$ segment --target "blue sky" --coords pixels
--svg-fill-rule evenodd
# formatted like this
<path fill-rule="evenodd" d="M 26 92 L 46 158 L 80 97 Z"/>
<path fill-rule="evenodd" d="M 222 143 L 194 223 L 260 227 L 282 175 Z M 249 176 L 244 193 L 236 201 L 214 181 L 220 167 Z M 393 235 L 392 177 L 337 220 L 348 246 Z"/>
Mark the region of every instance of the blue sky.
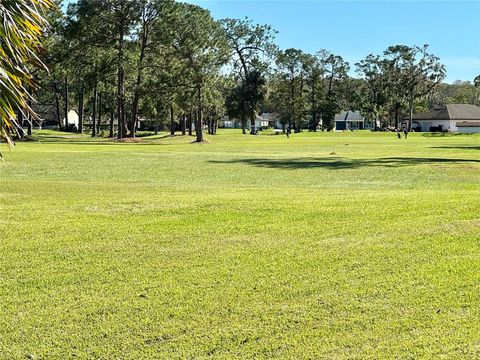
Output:
<path fill-rule="evenodd" d="M 397 44 L 414 45 L 430 44 L 430 51 L 441 58 L 441 62 L 447 66 L 447 83 L 458 79 L 472 81 L 475 76 L 480 74 L 480 1 L 332 1 L 250 0 L 187 0 L 210 10 L 215 19 L 248 17 L 257 23 L 269 24 L 279 31 L 276 41 L 282 49 L 293 47 L 309 52 L 317 52 L 321 47 L 342 56 L 352 65 L 371 53 L 380 54 L 389 46 Z"/>

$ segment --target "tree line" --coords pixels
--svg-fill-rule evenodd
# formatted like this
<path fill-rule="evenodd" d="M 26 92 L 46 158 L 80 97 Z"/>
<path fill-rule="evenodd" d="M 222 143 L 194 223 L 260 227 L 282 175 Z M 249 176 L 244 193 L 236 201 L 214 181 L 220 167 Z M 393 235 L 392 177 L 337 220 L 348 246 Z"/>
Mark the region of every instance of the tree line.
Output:
<path fill-rule="evenodd" d="M 59 129 L 123 138 L 136 136 L 141 119 L 156 131 L 168 128 L 173 136 L 176 131 L 194 136 L 197 142 L 203 141 L 203 131 L 214 135 L 226 116 L 235 119 L 241 124 L 242 132 L 255 133 L 255 121 L 257 114 L 264 112 L 276 113 L 284 129 L 288 127 L 297 132 L 304 130 L 332 130 L 335 114 L 343 110 L 358 110 L 372 123 L 398 126 L 400 119 L 411 118 L 415 110 L 423 110 L 458 99 L 478 104 L 480 80 L 472 83 L 442 84 L 447 71 L 439 58 L 429 52 L 428 45 L 418 46 L 394 45 L 378 55 L 371 54 L 352 66 L 339 55 L 321 49 L 313 55 L 297 49 L 280 50 L 275 42 L 276 31 L 269 25 L 255 24 L 249 19 L 230 19 L 214 20 L 208 11 L 198 6 L 169 0 L 79 0 L 66 6 L 61 1 L 46 15 L 50 25 L 39 58 L 49 71 L 39 68 L 33 70 L 36 86 L 27 87 L 34 101 L 30 104 L 41 118 L 58 125 Z M 70 130 L 67 115 L 71 108 L 78 109 L 79 127 Z M 36 118 L 19 110 L 20 122 L 25 122 L 29 135 Z M 354 69 L 356 76 L 349 76 Z"/>

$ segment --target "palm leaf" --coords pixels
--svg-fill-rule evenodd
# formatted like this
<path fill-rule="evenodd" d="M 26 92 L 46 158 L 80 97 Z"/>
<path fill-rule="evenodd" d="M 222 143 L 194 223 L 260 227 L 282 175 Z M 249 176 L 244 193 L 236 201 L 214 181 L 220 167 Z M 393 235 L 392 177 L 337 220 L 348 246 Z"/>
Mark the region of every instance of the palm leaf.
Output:
<path fill-rule="evenodd" d="M 12 135 L 19 133 L 20 125 L 16 121 L 15 111 L 20 111 L 29 113 L 36 118 L 32 110 L 27 104 L 29 95 L 25 88 L 25 84 L 33 84 L 33 78 L 26 64 L 42 64 L 36 54 L 39 48 L 41 38 L 48 25 L 43 15 L 45 11 L 54 5 L 51 0 L 0 0 L 0 7 L 0 125 L 0 137 L 12 144 Z"/>

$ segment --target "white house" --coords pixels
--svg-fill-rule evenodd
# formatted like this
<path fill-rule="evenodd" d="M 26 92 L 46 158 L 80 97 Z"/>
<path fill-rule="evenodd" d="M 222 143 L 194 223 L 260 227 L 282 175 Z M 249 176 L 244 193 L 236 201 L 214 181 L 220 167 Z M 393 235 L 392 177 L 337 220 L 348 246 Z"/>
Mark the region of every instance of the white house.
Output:
<path fill-rule="evenodd" d="M 68 125 L 71 126 L 75 126 L 78 130 L 79 124 L 79 115 L 77 111 L 78 110 L 73 109 L 69 111 L 67 116 L 68 120 Z M 63 125 L 65 123 L 65 119 L 63 119 L 62 121 Z"/>
<path fill-rule="evenodd" d="M 257 129 L 274 128 L 281 128 L 282 126 L 279 117 L 277 113 L 262 113 L 261 115 L 257 115 L 256 117 L 255 126 Z M 250 124 L 248 124 L 249 129 L 250 128 Z"/>
<path fill-rule="evenodd" d="M 461 133 L 480 133 L 480 121 L 461 121 L 463 122 L 458 122 L 456 123 L 457 131 Z"/>
<path fill-rule="evenodd" d="M 449 104 L 445 106 L 437 108 L 431 111 L 415 114 L 413 115 L 412 124 L 412 128 L 417 131 L 427 132 L 432 131 L 471 132 L 480 132 L 480 107 L 468 104 Z"/>
<path fill-rule="evenodd" d="M 265 129 L 270 127 L 281 128 L 281 125 L 278 119 L 278 115 L 274 113 L 265 113 L 256 116 L 255 123 L 255 129 Z M 224 128 L 241 128 L 241 123 L 239 120 L 226 117 L 223 120 L 223 124 Z M 246 128 L 249 129 L 251 128 L 250 118 L 247 119 Z"/>

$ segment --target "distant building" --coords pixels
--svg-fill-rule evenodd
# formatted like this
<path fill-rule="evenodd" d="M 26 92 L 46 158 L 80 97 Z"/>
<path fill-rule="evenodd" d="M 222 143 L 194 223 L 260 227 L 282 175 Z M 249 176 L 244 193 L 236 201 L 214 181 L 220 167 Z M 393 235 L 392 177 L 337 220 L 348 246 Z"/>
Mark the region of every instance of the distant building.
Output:
<path fill-rule="evenodd" d="M 261 115 L 257 115 L 256 122 L 256 127 L 261 128 L 273 128 L 280 129 L 282 128 L 282 124 L 281 124 L 279 115 L 276 113 L 262 113 Z"/>
<path fill-rule="evenodd" d="M 273 127 L 274 128 L 282 128 L 279 119 L 278 114 L 274 113 L 262 113 L 261 115 L 257 115 L 255 121 L 255 128 L 260 129 L 265 129 Z M 223 128 L 241 128 L 241 122 L 237 119 L 232 119 L 227 117 L 223 119 Z M 248 130 L 252 126 L 249 118 L 247 120 L 246 127 Z"/>
<path fill-rule="evenodd" d="M 339 131 L 346 130 L 363 130 L 365 127 L 365 118 L 358 111 L 354 111 L 348 110 L 350 111 L 345 111 L 339 114 L 335 115 L 335 130 Z"/>
<path fill-rule="evenodd" d="M 79 115 L 77 111 L 78 110 L 73 109 L 69 111 L 67 116 L 68 120 L 68 125 L 71 126 L 75 126 L 78 130 L 79 126 Z M 62 120 L 62 124 L 65 124 L 65 118 Z"/>
<path fill-rule="evenodd" d="M 463 122 L 458 122 L 456 123 L 457 131 L 461 133 L 480 133 L 480 121 L 461 121 Z"/>
<path fill-rule="evenodd" d="M 468 104 L 449 104 L 445 106 L 437 108 L 431 111 L 415 114 L 413 115 L 412 124 L 412 129 L 424 132 L 437 131 L 466 132 L 464 133 L 480 132 L 480 107 Z"/>

